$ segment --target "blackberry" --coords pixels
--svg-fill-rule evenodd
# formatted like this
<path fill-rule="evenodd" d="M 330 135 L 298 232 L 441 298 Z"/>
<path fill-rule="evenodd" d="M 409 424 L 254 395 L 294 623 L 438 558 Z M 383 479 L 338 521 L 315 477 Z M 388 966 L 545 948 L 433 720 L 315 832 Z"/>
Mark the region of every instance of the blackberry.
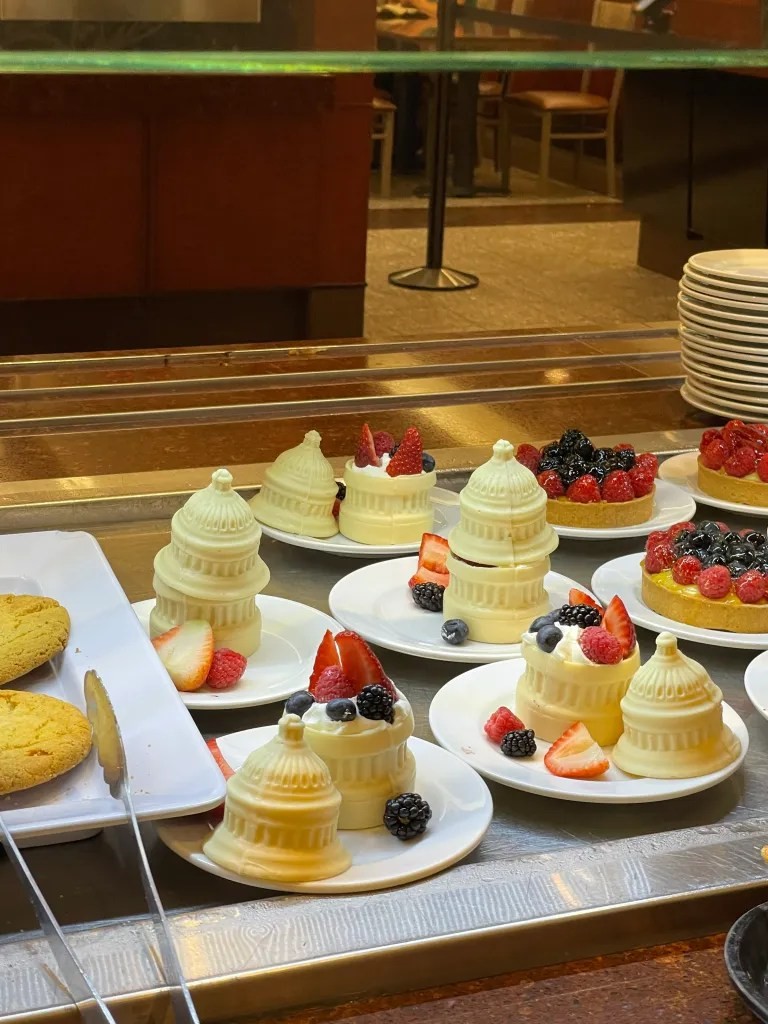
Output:
<path fill-rule="evenodd" d="M 591 626 L 600 626 L 602 619 L 599 609 L 594 608 L 586 604 L 570 605 L 566 604 L 559 609 L 558 614 L 558 622 L 562 625 L 575 625 L 584 628 Z"/>
<path fill-rule="evenodd" d="M 566 453 L 562 451 L 560 447 L 555 441 L 543 447 L 541 451 L 542 458 L 549 458 L 561 461 Z"/>
<path fill-rule="evenodd" d="M 611 448 L 599 448 L 594 451 L 593 460 L 599 464 L 612 463 L 616 462 L 616 452 Z"/>
<path fill-rule="evenodd" d="M 315 699 L 312 694 L 305 690 L 303 691 L 298 691 L 291 695 L 286 702 L 284 710 L 288 714 L 295 714 L 301 716 L 315 703 Z"/>
<path fill-rule="evenodd" d="M 536 634 L 536 642 L 538 647 L 546 653 L 551 653 L 563 637 L 562 631 L 555 624 L 548 624 L 539 629 Z"/>
<path fill-rule="evenodd" d="M 383 817 L 383 822 L 388 831 L 395 837 L 404 841 L 415 838 L 424 833 L 432 816 L 432 812 L 428 803 L 418 793 L 403 793 L 387 801 Z"/>
<path fill-rule="evenodd" d="M 628 471 L 634 467 L 636 458 L 634 449 L 628 449 L 622 449 L 615 453 L 619 468 L 625 471 Z"/>
<path fill-rule="evenodd" d="M 596 480 L 599 485 L 603 484 L 608 474 L 611 470 L 604 465 L 594 465 L 589 468 L 587 472 Z"/>
<path fill-rule="evenodd" d="M 584 442 L 589 442 L 589 440 L 583 432 L 577 429 L 569 428 L 562 435 L 559 441 L 559 447 L 564 451 L 575 451 Z"/>
<path fill-rule="evenodd" d="M 428 473 L 434 471 L 436 463 L 434 458 L 431 454 L 424 452 L 422 455 L 422 467 L 423 471 Z"/>
<path fill-rule="evenodd" d="M 535 753 L 537 748 L 534 731 L 529 729 L 508 732 L 503 738 L 500 745 L 501 751 L 505 756 L 512 757 L 530 757 Z"/>
<path fill-rule="evenodd" d="M 559 474 L 561 478 L 563 485 L 567 488 L 582 476 L 586 475 L 586 466 L 582 470 L 576 466 L 572 465 L 566 465 L 559 470 Z"/>
<path fill-rule="evenodd" d="M 552 470 L 560 472 L 562 468 L 562 464 L 559 459 L 548 457 L 542 457 L 539 463 L 538 469 L 539 473 Z"/>
<path fill-rule="evenodd" d="M 428 611 L 439 612 L 443 610 L 443 599 L 445 588 L 441 585 L 431 582 L 416 584 L 411 591 L 413 599 L 416 605 Z"/>
<path fill-rule="evenodd" d="M 394 720 L 393 705 L 394 701 L 391 693 L 387 688 L 379 684 L 373 684 L 363 687 L 357 697 L 357 711 L 361 717 L 371 720 L 383 720 L 392 724 Z"/>
<path fill-rule="evenodd" d="M 331 721 L 344 722 L 352 721 L 357 716 L 357 711 L 353 700 L 342 698 L 337 698 L 328 702 L 326 706 L 326 712 L 327 716 Z"/>
<path fill-rule="evenodd" d="M 442 638 L 448 643 L 452 645 L 459 645 L 465 642 L 469 636 L 469 628 L 466 622 L 460 619 L 453 619 L 444 621 L 441 631 Z"/>
<path fill-rule="evenodd" d="M 346 485 L 342 482 L 338 482 L 337 487 L 337 500 L 342 501 L 346 498 Z"/>

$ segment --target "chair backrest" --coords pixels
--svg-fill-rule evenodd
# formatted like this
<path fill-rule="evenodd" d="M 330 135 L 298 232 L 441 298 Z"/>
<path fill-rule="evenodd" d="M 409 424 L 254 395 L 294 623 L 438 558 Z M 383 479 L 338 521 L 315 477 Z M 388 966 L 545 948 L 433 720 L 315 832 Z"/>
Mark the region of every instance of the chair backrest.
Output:
<path fill-rule="evenodd" d="M 592 11 L 591 24 L 596 27 L 620 30 L 631 30 L 635 23 L 635 15 L 631 0 L 594 0 Z M 613 113 L 618 105 L 623 82 L 623 71 L 617 69 L 614 73 L 609 99 L 609 108 Z M 588 92 L 592 75 L 591 69 L 585 69 L 581 82 L 581 92 Z M 589 49 L 594 49 L 590 44 Z"/>

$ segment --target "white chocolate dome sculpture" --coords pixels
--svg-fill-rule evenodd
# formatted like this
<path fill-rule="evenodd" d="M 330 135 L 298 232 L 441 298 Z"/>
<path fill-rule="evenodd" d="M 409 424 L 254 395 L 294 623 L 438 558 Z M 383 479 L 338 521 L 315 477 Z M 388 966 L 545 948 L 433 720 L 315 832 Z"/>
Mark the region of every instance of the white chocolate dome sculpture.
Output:
<path fill-rule="evenodd" d="M 338 839 L 337 831 L 341 796 L 332 783 L 329 771 L 323 762 L 307 745 L 304 738 L 304 724 L 298 715 L 284 715 L 279 722 L 277 735 L 265 745 L 252 752 L 243 765 L 228 781 L 223 820 L 204 846 L 204 853 L 218 865 L 241 875 L 286 882 L 304 882 L 332 877 L 350 867 L 351 856 Z"/>
<path fill-rule="evenodd" d="M 272 465 L 267 469 L 261 490 L 249 503 L 257 520 L 266 525 L 289 533 L 321 538 L 333 537 L 338 531 L 338 525 L 332 511 L 337 494 L 337 484 L 332 466 L 321 451 L 321 436 L 316 430 L 312 430 L 306 433 L 301 444 L 280 454 Z"/>
<path fill-rule="evenodd" d="M 259 555 L 261 529 L 248 504 L 232 487 L 233 476 L 225 468 L 213 472 L 210 486 L 192 495 L 181 509 L 174 514 L 171 525 L 171 541 L 155 556 L 153 584 L 157 599 L 150 618 L 150 636 L 155 637 L 191 618 L 209 621 L 213 629 L 215 646 L 229 648 L 249 658 L 258 648 L 261 641 L 261 615 L 254 598 L 269 582 L 269 570 Z"/>
<path fill-rule="evenodd" d="M 613 751 L 613 761 L 622 771 L 639 776 L 668 779 L 689 778 L 721 770 L 736 759 L 740 752 L 740 741 L 722 721 L 722 693 L 702 666 L 679 652 L 676 639 L 671 633 L 662 633 L 657 637 L 655 654 L 636 673 L 621 703 L 624 731 Z"/>
<path fill-rule="evenodd" d="M 558 537 L 546 520 L 547 497 L 533 473 L 514 459 L 515 447 L 506 440 L 499 440 L 493 447 L 493 457 L 474 471 L 459 497 L 460 521 L 448 537 L 450 552 L 447 560 L 450 582 L 444 596 L 444 619 L 460 618 L 468 624 L 470 639 L 490 643 L 517 643 L 532 620 L 550 609 L 543 581 L 550 568 L 549 554 L 557 547 Z"/>

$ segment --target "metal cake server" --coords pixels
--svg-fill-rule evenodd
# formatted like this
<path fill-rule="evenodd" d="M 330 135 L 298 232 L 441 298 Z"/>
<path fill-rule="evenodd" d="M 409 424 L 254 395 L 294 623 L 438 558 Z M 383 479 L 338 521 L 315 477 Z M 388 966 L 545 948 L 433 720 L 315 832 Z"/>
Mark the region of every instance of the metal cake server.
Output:
<path fill-rule="evenodd" d="M 125 751 L 116 715 L 103 683 L 96 671 L 90 670 L 85 675 L 84 685 L 86 712 L 92 727 L 94 744 L 108 786 L 113 797 L 123 802 L 137 848 L 142 879 L 147 903 L 152 916 L 166 980 L 176 1021 L 200 1024 L 178 957 L 165 912 L 161 903 L 149 865 L 134 808 L 127 771 Z"/>

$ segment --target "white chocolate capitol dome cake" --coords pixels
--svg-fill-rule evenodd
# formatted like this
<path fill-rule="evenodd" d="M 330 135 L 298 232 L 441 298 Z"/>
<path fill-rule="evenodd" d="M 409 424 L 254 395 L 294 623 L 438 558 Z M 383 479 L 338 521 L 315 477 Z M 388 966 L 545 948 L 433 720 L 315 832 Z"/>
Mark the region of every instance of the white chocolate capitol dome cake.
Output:
<path fill-rule="evenodd" d="M 630 774 L 665 779 L 686 779 L 719 771 L 737 759 L 741 748 L 739 739 L 723 721 L 721 690 L 711 679 L 703 666 L 679 652 L 676 638 L 671 633 L 662 633 L 657 637 L 655 653 L 635 675 L 621 703 L 624 730 L 613 751 L 613 759 L 617 767 Z"/>
<path fill-rule="evenodd" d="M 460 520 L 448 537 L 449 553 L 446 564 L 451 579 L 444 595 L 443 608 L 445 619 L 462 619 L 468 626 L 470 639 L 495 644 L 518 642 L 531 620 L 549 610 L 548 596 L 544 588 L 544 579 L 550 568 L 549 554 L 559 545 L 556 533 L 546 522 L 547 497 L 532 472 L 514 459 L 515 447 L 506 440 L 499 440 L 493 447 L 492 458 L 473 472 L 459 496 Z"/>
<path fill-rule="evenodd" d="M 210 485 L 192 495 L 181 509 L 174 514 L 171 525 L 171 541 L 155 556 L 153 584 L 157 599 L 150 618 L 150 633 L 154 638 L 189 620 L 204 620 L 212 625 L 215 648 L 228 648 L 248 658 L 257 650 L 261 641 L 261 616 L 255 598 L 269 582 L 269 570 L 259 555 L 261 529 L 248 504 L 232 487 L 233 478 L 227 469 L 218 469 L 213 473 Z"/>
<path fill-rule="evenodd" d="M 333 511 L 338 489 L 332 465 L 324 456 L 321 449 L 321 436 L 316 430 L 312 430 L 306 433 L 301 444 L 280 454 L 273 464 L 266 470 L 263 484 L 259 492 L 249 502 L 257 521 L 288 533 L 320 538 L 333 537 L 339 530 Z"/>

